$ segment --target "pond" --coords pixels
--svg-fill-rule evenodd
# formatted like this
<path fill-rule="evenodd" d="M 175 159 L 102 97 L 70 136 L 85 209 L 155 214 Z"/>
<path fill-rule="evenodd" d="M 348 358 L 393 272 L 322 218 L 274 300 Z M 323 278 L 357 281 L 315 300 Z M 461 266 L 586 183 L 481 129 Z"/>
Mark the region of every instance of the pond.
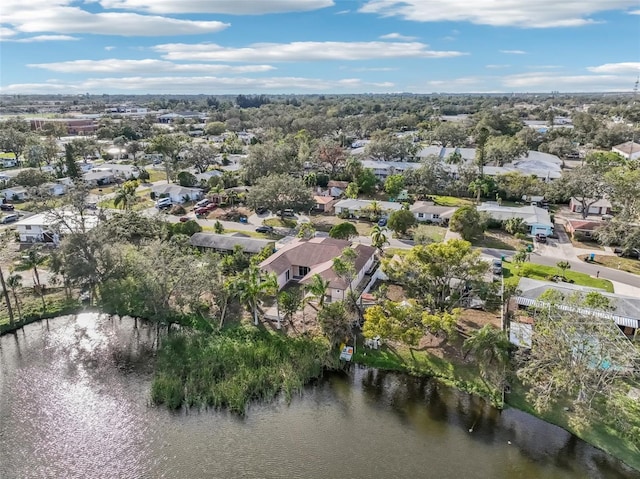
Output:
<path fill-rule="evenodd" d="M 436 381 L 356 367 L 348 374 L 331 374 L 309 386 L 288 405 L 283 401 L 252 405 L 244 418 L 220 411 L 170 411 L 149 405 L 149 392 L 157 337 L 155 327 L 94 313 L 62 317 L 30 325 L 16 334 L 0 337 L 0 477 L 4 479 L 81 477 L 102 478 L 277 478 L 285 477 L 330 478 L 426 477 L 431 478 L 634 478 L 639 474 L 559 428 L 516 410 L 496 411 L 480 399 L 443 386 Z"/>

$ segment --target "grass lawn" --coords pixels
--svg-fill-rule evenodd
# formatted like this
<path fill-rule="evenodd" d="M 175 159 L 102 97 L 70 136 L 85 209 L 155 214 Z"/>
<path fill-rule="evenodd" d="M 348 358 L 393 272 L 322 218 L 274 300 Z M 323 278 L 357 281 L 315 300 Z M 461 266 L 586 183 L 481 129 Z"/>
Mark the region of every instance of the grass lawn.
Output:
<path fill-rule="evenodd" d="M 447 206 L 456 207 L 474 204 L 472 200 L 467 198 L 461 198 L 450 196 L 430 195 L 430 197 L 435 204 L 441 206 Z"/>
<path fill-rule="evenodd" d="M 224 228 L 223 234 L 235 233 L 239 233 L 248 237 L 271 240 L 275 242 L 282 238 L 282 235 L 272 234 L 265 234 L 252 231 L 241 230 L 229 228 Z M 214 232 L 214 226 L 202 226 L 203 231 L 208 232 Z"/>
<path fill-rule="evenodd" d="M 311 223 L 317 231 L 329 232 L 332 226 L 345 222 L 350 222 L 355 226 L 360 236 L 369 236 L 373 227 L 373 223 L 366 221 L 362 221 L 354 219 L 343 219 L 336 216 L 322 215 L 315 215 L 310 217 Z"/>
<path fill-rule="evenodd" d="M 521 265 L 504 261 L 503 264 L 503 274 L 507 285 L 516 285 L 521 277 L 524 277 L 539 280 L 548 281 L 550 277 L 561 274 L 560 270 L 554 266 L 548 266 L 531 263 L 522 263 Z M 613 294 L 614 291 L 612 283 L 608 280 L 599 278 L 595 278 L 587 274 L 573 271 L 567 270 L 565 275 L 568 280 L 574 280 L 572 284 L 602 289 Z"/>
<path fill-rule="evenodd" d="M 571 432 L 585 441 L 620 459 L 628 465 L 640 471 L 640 455 L 637 450 L 629 441 L 621 437 L 617 431 L 600 422 L 592 423 L 589 427 L 582 430 L 575 430 L 569 426 L 569 414 L 563 410 L 563 403 L 558 403 L 545 413 L 537 413 L 526 399 L 526 388 L 520 384 L 514 383 L 511 388 L 511 392 L 505 397 L 508 405 L 536 416 L 548 422 L 559 426 Z M 602 411 L 603 416 L 609 411 Z"/>
<path fill-rule="evenodd" d="M 596 251 L 603 251 L 604 249 L 601 245 L 596 242 L 586 241 L 581 241 L 574 239 L 569 235 L 572 245 L 576 248 L 591 250 Z"/>
<path fill-rule="evenodd" d="M 297 222 L 295 219 L 285 218 L 284 219 L 278 218 L 270 218 L 263 221 L 263 225 L 270 226 L 276 228 L 294 228 L 297 226 Z"/>
<path fill-rule="evenodd" d="M 448 229 L 440 226 L 424 224 L 420 224 L 412 229 L 410 233 L 414 233 L 417 228 L 420 228 L 420 231 L 430 238 L 432 242 L 439 242 L 443 241 L 445 235 L 447 230 Z"/>
<path fill-rule="evenodd" d="M 591 264 L 597 264 L 614 269 L 616 269 L 634 274 L 640 275 L 640 260 L 636 260 L 634 259 L 608 255 L 600 255 L 596 254 L 595 261 Z M 580 255 L 579 258 L 583 260 L 588 256 L 586 255 Z"/>
<path fill-rule="evenodd" d="M 157 181 L 166 180 L 166 174 L 164 170 L 159 170 L 151 168 L 148 168 L 146 171 L 148 172 L 150 177 L 147 181 L 150 183 L 156 182 Z"/>
<path fill-rule="evenodd" d="M 500 230 L 487 230 L 482 237 L 472 241 L 473 246 L 515 251 L 524 247 L 532 241 L 530 240 L 520 240 L 505 232 Z"/>
<path fill-rule="evenodd" d="M 480 379 L 479 371 L 476 364 L 455 362 L 451 360 L 442 358 L 430 353 L 425 349 L 415 349 L 402 345 L 383 345 L 381 349 L 377 350 L 368 349 L 359 344 L 353 357 L 354 362 L 372 367 L 424 376 L 436 377 L 444 383 L 481 396 L 496 399 L 496 392 L 492 390 Z"/>

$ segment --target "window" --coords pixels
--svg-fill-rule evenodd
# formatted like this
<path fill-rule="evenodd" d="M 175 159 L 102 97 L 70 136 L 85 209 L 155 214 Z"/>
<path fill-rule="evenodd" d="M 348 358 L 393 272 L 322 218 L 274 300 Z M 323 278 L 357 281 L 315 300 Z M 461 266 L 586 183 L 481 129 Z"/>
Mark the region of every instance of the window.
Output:
<path fill-rule="evenodd" d="M 32 229 L 31 225 L 25 225 L 25 230 L 30 230 Z"/>
<path fill-rule="evenodd" d="M 290 280 L 290 272 L 291 271 L 287 270 L 285 276 L 285 280 L 288 281 Z"/>
<path fill-rule="evenodd" d="M 303 276 L 307 275 L 311 268 L 303 266 L 298 266 L 298 276 L 304 277 Z"/>
<path fill-rule="evenodd" d="M 424 213 L 418 213 L 418 218 L 422 218 L 424 217 Z"/>
<path fill-rule="evenodd" d="M 432 218 L 435 219 L 439 219 L 440 217 L 440 215 L 438 214 L 432 214 Z"/>

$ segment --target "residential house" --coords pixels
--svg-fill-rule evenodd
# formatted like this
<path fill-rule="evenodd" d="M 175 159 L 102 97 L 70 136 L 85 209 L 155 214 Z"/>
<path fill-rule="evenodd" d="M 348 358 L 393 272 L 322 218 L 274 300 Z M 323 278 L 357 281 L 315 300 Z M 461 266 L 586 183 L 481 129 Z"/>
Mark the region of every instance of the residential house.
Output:
<path fill-rule="evenodd" d="M 28 195 L 26 188 L 19 186 L 14 186 L 0 191 L 0 195 L 6 199 L 6 200 L 13 201 L 13 200 L 22 201 L 27 199 Z"/>
<path fill-rule="evenodd" d="M 198 173 L 194 175 L 200 184 L 201 183 L 208 183 L 211 178 L 217 178 L 222 176 L 222 172 L 218 170 L 210 170 L 202 173 Z"/>
<path fill-rule="evenodd" d="M 476 208 L 480 212 L 485 212 L 492 220 L 503 222 L 513 218 L 521 218 L 527 227 L 527 233 L 533 236 L 537 234 L 543 234 L 549 236 L 553 234 L 554 225 L 551 221 L 549 213 L 547 210 L 534 206 L 512 207 L 506 206 L 502 206 L 495 202 L 484 202 Z"/>
<path fill-rule="evenodd" d="M 310 239 L 295 238 L 281 248 L 260 264 L 261 270 L 267 273 L 272 273 L 276 275 L 279 289 L 283 288 L 289 281 L 297 281 L 303 284 L 309 284 L 315 274 L 319 274 L 324 280 L 330 283 L 326 294 L 331 301 L 343 300 L 350 287 L 355 289 L 374 265 L 375 259 L 375 247 L 359 244 L 353 244 L 349 241 L 329 238 L 314 237 Z M 338 276 L 333 269 L 333 260 L 341 255 L 344 248 L 353 248 L 357 254 L 355 261 L 355 276 L 350 285 Z"/>
<path fill-rule="evenodd" d="M 619 154 L 625 158 L 629 160 L 640 160 L 640 144 L 635 142 L 629 141 L 612 147 L 612 151 Z"/>
<path fill-rule="evenodd" d="M 241 248 L 243 252 L 250 254 L 258 254 L 266 247 L 274 247 L 276 242 L 266 239 L 253 238 L 240 235 L 236 233 L 232 234 L 226 234 L 204 233 L 194 233 L 190 239 L 190 244 L 193 246 L 203 250 L 211 250 L 224 253 L 233 253 L 237 247 Z"/>
<path fill-rule="evenodd" d="M 83 178 L 86 184 L 93 187 L 103 186 L 111 184 L 115 181 L 115 177 L 113 173 L 109 171 L 91 171 L 83 174 Z"/>
<path fill-rule="evenodd" d="M 315 202 L 314 209 L 324 213 L 331 213 L 337 200 L 331 196 L 326 196 L 316 195 L 313 197 Z"/>
<path fill-rule="evenodd" d="M 597 292 L 609 300 L 611 309 L 605 311 L 563 303 L 555 305 L 559 310 L 578 312 L 588 316 L 612 321 L 628 337 L 634 337 L 640 329 L 640 298 L 621 295 L 607 292 L 603 290 L 566 283 L 559 283 L 543 281 L 526 278 L 521 278 L 517 288 L 518 294 L 511 299 L 509 309 L 514 312 L 520 311 L 520 314 L 508 315 L 513 318 L 510 322 L 510 342 L 522 347 L 530 348 L 533 328 L 535 327 L 535 310 L 549 307 L 549 303 L 539 299 L 542 294 L 549 290 L 555 290 L 565 297 L 576 295 L 584 296 L 590 292 Z"/>
<path fill-rule="evenodd" d="M 7 184 L 10 180 L 11 182 L 12 177 L 8 175 L 4 174 L 0 174 L 0 184 Z"/>
<path fill-rule="evenodd" d="M 447 224 L 453 214 L 457 209 L 456 207 L 442 206 L 435 205 L 435 203 L 426 201 L 416 201 L 410 208 L 410 210 L 414 215 L 418 222 L 424 222 L 442 224 Z"/>
<path fill-rule="evenodd" d="M 345 193 L 348 186 L 348 182 L 344 181 L 330 180 L 327 185 L 328 191 L 328 195 L 336 198 L 341 196 Z"/>
<path fill-rule="evenodd" d="M 418 168 L 422 165 L 418 162 L 388 161 L 362 160 L 361 162 L 364 168 L 371 169 L 377 178 L 383 180 L 392 175 L 396 174 L 400 174 L 408 170 Z"/>
<path fill-rule="evenodd" d="M 183 203 L 188 200 L 191 201 L 195 201 L 200 199 L 204 196 L 202 190 L 195 188 L 182 187 L 182 186 L 175 184 L 165 184 L 161 185 L 154 185 L 151 189 L 156 198 L 165 197 L 170 197 L 173 203 Z"/>
<path fill-rule="evenodd" d="M 110 172 L 114 174 L 114 176 L 128 180 L 138 178 L 140 174 L 140 170 L 137 166 L 124 164 L 110 163 L 105 163 L 94 168 L 91 170 L 95 172 L 100 171 L 105 171 Z"/>
<path fill-rule="evenodd" d="M 75 231 L 88 230 L 94 228 L 98 222 L 98 217 L 95 215 L 85 215 L 82 217 L 71 211 L 65 210 L 56 210 L 38 214 L 22 219 L 15 223 L 20 242 L 25 243 L 33 243 L 40 242 L 57 243 L 61 237 L 70 232 Z"/>
<path fill-rule="evenodd" d="M 578 240 L 583 239 L 590 239 L 593 237 L 595 230 L 604 223 L 600 221 L 576 220 L 568 220 L 565 226 L 566 232 L 570 234 L 573 238 Z"/>
<path fill-rule="evenodd" d="M 374 202 L 370 200 L 348 199 L 344 199 L 334 204 L 335 215 L 344 214 L 348 214 L 356 218 L 357 218 L 362 214 L 362 210 L 365 210 L 371 207 Z M 382 201 L 375 202 L 380 210 L 380 217 L 387 217 L 392 213 L 401 209 L 402 207 L 401 203 Z"/>
<path fill-rule="evenodd" d="M 65 194 L 67 188 L 64 184 L 57 182 L 48 182 L 43 184 L 38 188 L 40 192 L 47 195 L 56 196 L 60 196 Z"/>
<path fill-rule="evenodd" d="M 610 201 L 606 199 L 602 198 L 589 205 L 588 210 L 588 215 L 607 215 L 611 213 L 612 205 Z M 577 213 L 582 213 L 583 209 L 582 202 L 577 199 L 572 197 L 569 204 L 570 211 Z M 594 200 L 590 199 L 587 199 L 587 204 L 591 203 Z"/>

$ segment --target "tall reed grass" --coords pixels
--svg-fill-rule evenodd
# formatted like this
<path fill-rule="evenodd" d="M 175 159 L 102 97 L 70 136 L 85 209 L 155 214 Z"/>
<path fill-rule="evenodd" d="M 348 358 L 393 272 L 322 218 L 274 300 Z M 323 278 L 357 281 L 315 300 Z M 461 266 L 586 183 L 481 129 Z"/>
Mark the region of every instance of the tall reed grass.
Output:
<path fill-rule="evenodd" d="M 328 343 L 323 339 L 291 338 L 260 330 L 238 328 L 225 330 L 213 334 L 195 333 L 179 333 L 166 338 L 161 347 L 151 392 L 153 403 L 166 405 L 170 408 L 178 408 L 184 405 L 223 408 L 242 414 L 251 400 L 269 401 L 282 392 L 288 400 L 311 379 L 319 377 L 330 360 Z"/>

